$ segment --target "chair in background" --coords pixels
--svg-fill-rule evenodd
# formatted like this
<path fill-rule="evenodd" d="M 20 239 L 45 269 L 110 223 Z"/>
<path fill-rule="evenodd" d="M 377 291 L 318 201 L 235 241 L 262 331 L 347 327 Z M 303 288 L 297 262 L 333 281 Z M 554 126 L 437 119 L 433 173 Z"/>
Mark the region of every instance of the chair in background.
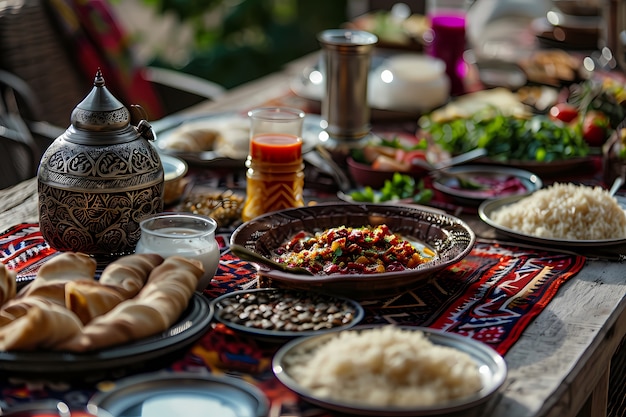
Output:
<path fill-rule="evenodd" d="M 42 156 L 43 150 L 47 148 L 53 139 L 62 133 L 62 129 L 48 123 L 40 121 L 40 110 L 34 93 L 26 83 L 18 77 L 8 72 L 0 70 L 0 189 L 5 188 L 32 177 L 36 174 L 38 162 Z"/>
<path fill-rule="evenodd" d="M 119 24 L 113 11 L 105 0 L 15 0 L 0 3 L 0 68 L 21 78 L 36 92 L 45 121 L 64 127 L 68 126 L 71 110 L 90 90 L 97 69 L 101 68 L 108 87 L 115 96 L 126 105 L 139 104 L 145 108 L 151 120 L 158 119 L 204 100 L 215 98 L 225 91 L 222 87 L 206 80 L 180 73 L 154 68 L 149 69 L 136 62 L 132 41 Z"/>
<path fill-rule="evenodd" d="M 156 120 L 203 101 L 213 99 L 224 93 L 224 88 L 212 82 L 175 71 L 141 66 L 135 60 L 131 40 L 117 22 L 115 15 L 105 0 L 10 0 L 0 3 L 0 69 L 4 73 L 3 88 L 11 99 L 10 112 L 25 121 L 27 130 L 46 126 L 40 133 L 29 132 L 39 138 L 32 141 L 28 138 L 26 130 L 13 130 L 14 123 L 6 127 L 6 119 L 0 126 L 11 131 L 2 137 L 2 148 L 11 148 L 24 163 L 18 170 L 20 174 L 0 180 L 0 189 L 34 175 L 42 153 L 57 135 L 69 126 L 72 109 L 90 92 L 96 71 L 101 68 L 110 92 L 127 106 L 139 104 L 146 110 L 149 120 Z M 7 158 L 6 153 L 0 156 L 0 166 Z M 31 161 L 26 164 L 26 155 L 30 155 Z"/>

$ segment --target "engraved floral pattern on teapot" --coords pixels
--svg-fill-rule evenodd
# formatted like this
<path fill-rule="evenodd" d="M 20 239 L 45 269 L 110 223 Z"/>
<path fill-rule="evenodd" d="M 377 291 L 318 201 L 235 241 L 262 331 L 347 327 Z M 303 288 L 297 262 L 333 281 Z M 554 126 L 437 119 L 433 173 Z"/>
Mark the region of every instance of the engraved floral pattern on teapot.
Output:
<path fill-rule="evenodd" d="M 38 181 L 40 228 L 43 236 L 52 248 L 62 251 L 76 251 L 98 256 L 115 256 L 133 252 L 141 234 L 139 223 L 145 216 L 161 212 L 163 207 L 164 173 L 158 153 L 142 134 L 148 130 L 148 139 L 153 136 L 143 120 L 141 130 L 130 124 L 130 112 L 107 91 L 101 73 L 97 73 L 92 91 L 73 111 L 70 126 L 44 153 L 39 166 Z"/>

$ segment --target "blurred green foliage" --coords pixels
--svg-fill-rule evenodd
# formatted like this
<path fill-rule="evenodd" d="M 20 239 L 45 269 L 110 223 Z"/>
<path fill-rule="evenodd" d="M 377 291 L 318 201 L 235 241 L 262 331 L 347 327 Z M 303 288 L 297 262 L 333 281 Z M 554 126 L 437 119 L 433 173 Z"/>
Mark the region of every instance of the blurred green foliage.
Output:
<path fill-rule="evenodd" d="M 177 66 L 175 69 L 214 81 L 229 89 L 245 82 L 279 70 L 285 63 L 320 48 L 316 35 L 323 30 L 340 27 L 347 19 L 347 0 L 157 0 L 142 0 L 160 13 L 174 13 L 179 19 L 192 27 L 194 35 L 193 51 L 189 60 L 183 67 Z M 164 61 L 162 57 L 156 57 L 151 64 L 168 68 L 174 68 L 172 63 Z M 208 18 L 209 14 L 221 16 L 216 22 Z"/>

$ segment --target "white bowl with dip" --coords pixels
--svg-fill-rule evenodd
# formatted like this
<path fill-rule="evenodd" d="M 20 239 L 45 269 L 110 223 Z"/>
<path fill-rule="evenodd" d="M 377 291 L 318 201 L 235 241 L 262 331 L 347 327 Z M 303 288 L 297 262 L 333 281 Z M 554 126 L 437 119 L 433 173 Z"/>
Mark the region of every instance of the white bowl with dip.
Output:
<path fill-rule="evenodd" d="M 216 273 L 219 261 L 220 253 L 215 234 L 217 227 L 217 223 L 214 219 L 204 216 L 187 213 L 166 212 L 147 217 L 140 222 L 141 236 L 135 250 L 136 253 L 155 253 L 165 257 L 176 255 L 201 261 L 205 272 L 198 282 L 196 290 L 203 291 Z"/>
<path fill-rule="evenodd" d="M 420 54 L 402 54 L 389 58 L 374 70 L 369 79 L 368 92 L 368 100 L 373 107 L 380 108 L 392 108 L 400 110 L 425 112 L 433 109 L 445 103 L 450 98 L 450 84 L 445 72 L 445 63 L 439 59 Z"/>

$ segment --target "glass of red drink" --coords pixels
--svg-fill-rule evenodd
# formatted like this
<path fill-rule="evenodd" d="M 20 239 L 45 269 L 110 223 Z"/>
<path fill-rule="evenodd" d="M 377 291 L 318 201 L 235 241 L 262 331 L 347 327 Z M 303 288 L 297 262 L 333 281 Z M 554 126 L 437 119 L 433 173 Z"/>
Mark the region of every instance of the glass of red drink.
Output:
<path fill-rule="evenodd" d="M 264 107 L 250 110 L 248 115 L 251 122 L 249 155 L 245 164 L 247 168 L 246 198 L 242 212 L 242 220 L 247 221 L 262 214 L 283 209 L 303 206 L 304 166 L 302 155 L 302 132 L 305 114 L 302 110 L 284 107 Z"/>

